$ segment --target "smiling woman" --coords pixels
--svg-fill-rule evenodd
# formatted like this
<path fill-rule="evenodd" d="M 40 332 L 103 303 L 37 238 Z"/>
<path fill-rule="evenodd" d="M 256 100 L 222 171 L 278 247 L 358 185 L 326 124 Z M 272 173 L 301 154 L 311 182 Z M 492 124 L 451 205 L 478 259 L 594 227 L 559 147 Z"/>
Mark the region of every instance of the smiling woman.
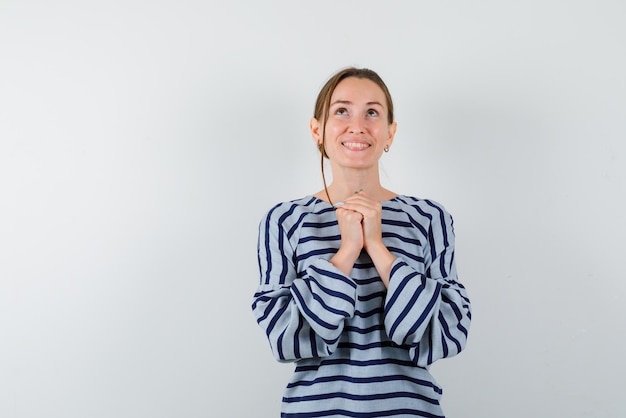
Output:
<path fill-rule="evenodd" d="M 330 103 L 321 123 L 318 116 L 311 119 L 311 129 L 313 137 L 324 150 L 326 156 L 331 162 L 333 174 L 339 174 L 341 170 L 361 169 L 376 167 L 384 149 L 388 150 L 392 143 L 395 134 L 396 126 L 386 110 L 389 101 L 377 83 L 366 78 L 358 78 L 353 76 L 344 79 L 337 85 L 330 98 Z M 330 202 L 330 196 L 326 195 Z"/>
<path fill-rule="evenodd" d="M 391 97 L 382 79 L 371 69 L 346 68 L 331 77 L 320 92 L 310 124 L 312 136 L 320 149 L 323 169 L 325 157 L 331 163 L 333 182 L 317 193 L 276 205 L 265 214 L 259 225 L 258 254 L 260 281 L 251 306 L 258 323 L 267 335 L 271 349 L 278 361 L 296 363 L 295 372 L 285 391 L 282 404 L 282 417 L 318 417 L 341 416 L 355 417 L 408 416 L 444 417 L 439 403 L 442 391 L 428 370 L 433 361 L 458 354 L 466 345 L 471 317 L 470 302 L 465 289 L 458 281 L 454 259 L 454 234 L 452 218 L 443 206 L 433 201 L 395 193 L 380 184 L 378 161 L 393 143 L 396 128 Z"/>

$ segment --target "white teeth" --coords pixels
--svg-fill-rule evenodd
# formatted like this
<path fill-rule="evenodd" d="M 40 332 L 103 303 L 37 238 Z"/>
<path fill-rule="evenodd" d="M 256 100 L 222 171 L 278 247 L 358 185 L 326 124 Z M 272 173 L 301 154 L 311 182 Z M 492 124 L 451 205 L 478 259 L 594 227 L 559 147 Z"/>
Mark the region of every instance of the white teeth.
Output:
<path fill-rule="evenodd" d="M 346 142 L 345 141 L 344 146 L 351 148 L 365 148 L 369 147 L 369 145 L 365 143 L 355 142 Z"/>

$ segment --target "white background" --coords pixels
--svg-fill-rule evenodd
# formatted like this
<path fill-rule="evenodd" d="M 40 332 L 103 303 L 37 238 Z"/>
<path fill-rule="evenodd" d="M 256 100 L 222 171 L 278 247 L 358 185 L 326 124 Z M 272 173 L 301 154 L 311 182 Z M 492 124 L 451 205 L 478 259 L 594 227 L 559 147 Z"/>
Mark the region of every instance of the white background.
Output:
<path fill-rule="evenodd" d="M 316 94 L 327 77 L 347 64 L 372 68 L 385 79 L 395 100 L 398 131 L 393 148 L 382 159 L 383 184 L 394 191 L 441 201 L 455 218 L 458 269 L 473 301 L 474 317 L 466 352 L 433 366 L 433 373 L 444 388 L 443 406 L 449 417 L 624 417 L 624 253 L 626 186 L 626 3 L 620 0 L 566 1 L 230 1 L 216 2 L 181 0 L 69 1 L 1 0 L 0 5 L 0 416 L 4 418 L 277 417 L 281 397 L 293 365 L 277 364 L 249 308 L 257 282 L 256 239 L 258 220 L 271 205 L 321 190 L 317 151 L 307 129 Z"/>

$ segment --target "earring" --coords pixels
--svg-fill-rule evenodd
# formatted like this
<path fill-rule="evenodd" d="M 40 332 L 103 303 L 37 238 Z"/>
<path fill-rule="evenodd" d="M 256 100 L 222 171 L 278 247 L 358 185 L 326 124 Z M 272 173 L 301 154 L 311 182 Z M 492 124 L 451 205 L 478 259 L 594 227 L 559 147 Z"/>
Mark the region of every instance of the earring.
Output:
<path fill-rule="evenodd" d="M 386 147 L 385 145 L 384 152 L 389 152 L 389 146 L 387 145 Z"/>

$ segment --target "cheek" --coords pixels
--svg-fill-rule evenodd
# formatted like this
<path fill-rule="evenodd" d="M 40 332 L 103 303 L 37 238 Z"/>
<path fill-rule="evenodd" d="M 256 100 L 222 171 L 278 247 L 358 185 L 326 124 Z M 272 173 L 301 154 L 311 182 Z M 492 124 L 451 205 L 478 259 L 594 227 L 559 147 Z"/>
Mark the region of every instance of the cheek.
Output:
<path fill-rule="evenodd" d="M 370 132 L 371 133 L 375 136 L 385 136 L 387 132 L 387 128 L 385 124 L 383 123 L 373 123 L 368 127 Z"/>
<path fill-rule="evenodd" d="M 345 128 L 345 124 L 340 122 L 341 121 L 329 121 L 326 126 L 326 129 L 325 134 L 327 135 L 331 135 L 341 133 Z"/>

